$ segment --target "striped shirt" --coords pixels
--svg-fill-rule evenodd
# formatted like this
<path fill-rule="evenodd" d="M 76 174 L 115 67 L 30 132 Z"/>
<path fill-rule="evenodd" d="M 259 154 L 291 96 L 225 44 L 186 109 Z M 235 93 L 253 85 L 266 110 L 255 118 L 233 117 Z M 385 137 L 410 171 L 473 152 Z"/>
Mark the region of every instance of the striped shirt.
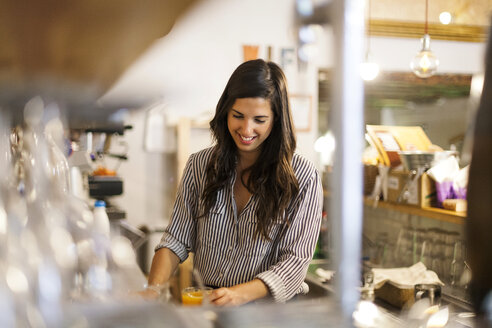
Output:
<path fill-rule="evenodd" d="M 171 249 L 183 261 L 187 258 L 190 251 L 194 253 L 194 266 L 201 275 L 205 285 L 228 287 L 258 278 L 266 284 L 275 302 L 284 302 L 305 289 L 304 279 L 319 235 L 322 207 L 322 188 L 319 174 L 313 164 L 298 154 L 293 154 L 292 165 L 299 184 L 299 193 L 287 208 L 290 224 L 284 233 L 280 233 L 285 224 L 276 222 L 270 231 L 270 240 L 255 235 L 257 224 L 256 210 L 258 205 L 257 195 L 252 195 L 242 212 L 238 215 L 233 192 L 235 174 L 227 186 L 218 192 L 216 203 L 208 215 L 197 219 L 198 214 L 202 212 L 202 204 L 199 200 L 205 186 L 205 170 L 213 148 L 208 148 L 191 155 L 187 162 L 178 190 L 170 222 L 155 250 L 165 247 Z"/>

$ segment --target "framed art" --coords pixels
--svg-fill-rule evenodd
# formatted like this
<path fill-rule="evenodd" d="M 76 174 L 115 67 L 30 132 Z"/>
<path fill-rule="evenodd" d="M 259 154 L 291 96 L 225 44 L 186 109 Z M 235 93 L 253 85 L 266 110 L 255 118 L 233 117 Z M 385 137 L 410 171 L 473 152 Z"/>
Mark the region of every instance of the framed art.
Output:
<path fill-rule="evenodd" d="M 312 98 L 310 95 L 294 94 L 290 94 L 290 103 L 293 119 L 294 126 L 296 131 L 304 132 L 308 132 L 311 128 L 312 112 Z"/>

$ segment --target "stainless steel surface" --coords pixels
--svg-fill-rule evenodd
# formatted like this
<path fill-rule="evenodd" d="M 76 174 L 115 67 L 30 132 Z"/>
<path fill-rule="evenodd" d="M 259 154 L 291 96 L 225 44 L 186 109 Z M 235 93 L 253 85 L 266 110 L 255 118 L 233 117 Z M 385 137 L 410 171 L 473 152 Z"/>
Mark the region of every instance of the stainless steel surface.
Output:
<path fill-rule="evenodd" d="M 475 316 L 469 302 L 463 300 L 447 294 L 449 290 L 444 288 L 442 296 L 441 308 L 448 307 L 450 315 L 446 327 L 476 327 Z M 374 302 L 376 306 L 378 315 L 376 324 L 370 327 L 415 327 L 420 326 L 413 320 L 409 319 L 409 313 L 408 309 L 403 310 L 395 307 L 377 298 Z M 306 280 L 310 288 L 310 292 L 305 296 L 297 299 L 316 304 L 325 302 L 326 299 L 333 298 L 335 292 L 333 284 L 323 282 L 316 274 L 308 273 Z M 424 324 L 422 321 L 420 325 Z"/>
<path fill-rule="evenodd" d="M 438 163 L 438 162 L 447 158 L 451 156 L 456 156 L 459 154 L 455 151 L 398 151 L 398 154 L 403 165 L 406 170 L 411 171 L 416 170 L 423 167 L 427 169 Z"/>

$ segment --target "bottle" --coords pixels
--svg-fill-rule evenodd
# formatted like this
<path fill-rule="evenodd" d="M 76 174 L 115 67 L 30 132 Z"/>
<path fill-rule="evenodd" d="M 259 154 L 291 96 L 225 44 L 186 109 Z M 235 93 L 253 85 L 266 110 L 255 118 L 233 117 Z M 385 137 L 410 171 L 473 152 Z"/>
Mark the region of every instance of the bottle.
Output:
<path fill-rule="evenodd" d="M 371 270 L 369 270 L 364 273 L 363 277 L 364 281 L 363 282 L 363 286 L 361 290 L 361 299 L 367 301 L 373 302 L 375 298 L 374 285 L 374 272 Z"/>
<path fill-rule="evenodd" d="M 110 234 L 110 224 L 108 216 L 106 210 L 106 204 L 104 201 L 100 200 L 96 200 L 94 210 L 94 232 L 101 234 L 109 238 Z"/>

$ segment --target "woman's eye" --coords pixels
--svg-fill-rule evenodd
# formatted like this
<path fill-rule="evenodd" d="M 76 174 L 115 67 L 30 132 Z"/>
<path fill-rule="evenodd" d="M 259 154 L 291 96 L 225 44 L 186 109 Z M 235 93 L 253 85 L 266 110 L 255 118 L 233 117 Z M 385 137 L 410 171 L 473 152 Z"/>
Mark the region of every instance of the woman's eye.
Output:
<path fill-rule="evenodd" d="M 239 119 L 243 117 L 240 115 L 233 115 L 233 117 Z"/>
<path fill-rule="evenodd" d="M 261 123 L 265 123 L 265 120 L 258 119 L 254 120 L 258 123 L 263 124 Z"/>

